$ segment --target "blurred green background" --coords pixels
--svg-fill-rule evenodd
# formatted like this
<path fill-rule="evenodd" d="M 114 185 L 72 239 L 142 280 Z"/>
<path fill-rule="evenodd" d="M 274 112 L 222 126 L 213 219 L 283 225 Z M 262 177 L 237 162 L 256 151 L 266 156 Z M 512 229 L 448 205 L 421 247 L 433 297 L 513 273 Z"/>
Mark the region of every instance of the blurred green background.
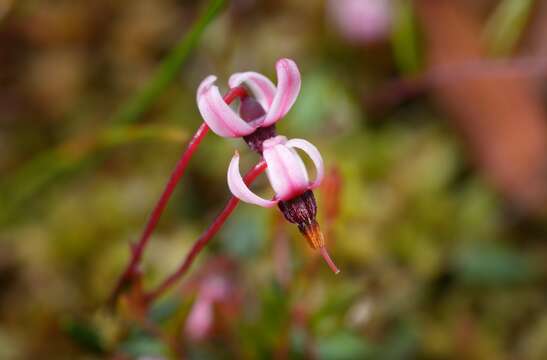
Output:
<path fill-rule="evenodd" d="M 540 0 L 428 0 L 234 1 L 149 0 L 0 0 L 0 359 L 300 358 L 333 359 L 547 359 L 547 229 L 545 203 L 547 165 L 544 66 L 547 49 L 547 2 Z M 104 303 L 130 256 L 129 242 L 136 241 L 178 158 L 201 121 L 195 101 L 196 86 L 209 74 L 217 75 L 223 91 L 230 73 L 257 70 L 275 80 L 274 62 L 283 56 L 296 60 L 303 80 L 301 94 L 287 117 L 278 123 L 279 134 L 311 140 L 321 151 L 328 170 L 327 183 L 317 190 L 319 216 L 331 254 L 343 272 L 336 276 L 316 258 L 294 226 L 285 222 L 278 211 L 241 204 L 180 284 L 140 314 L 128 305 L 109 310 Z M 141 268 L 145 290 L 152 287 L 173 271 L 201 232 L 208 226 L 230 196 L 226 182 L 226 169 L 235 148 L 241 150 L 247 168 L 258 160 L 240 140 L 226 140 L 212 134 L 205 139 L 154 234 Z M 188 317 L 210 279 L 220 277 L 230 293 L 215 303 L 209 330 L 197 340 L 188 331 Z M 461 54 L 473 64 L 470 72 L 449 62 Z M 254 188 L 267 192 L 267 180 L 261 179 Z M 468 81 L 470 92 L 456 87 Z"/>

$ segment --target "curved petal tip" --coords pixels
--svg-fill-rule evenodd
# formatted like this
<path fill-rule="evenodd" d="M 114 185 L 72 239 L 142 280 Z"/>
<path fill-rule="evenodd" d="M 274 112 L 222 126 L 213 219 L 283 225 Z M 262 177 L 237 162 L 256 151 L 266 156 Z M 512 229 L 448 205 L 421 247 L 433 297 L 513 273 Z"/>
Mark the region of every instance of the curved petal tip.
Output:
<path fill-rule="evenodd" d="M 227 179 L 229 188 L 233 195 L 242 201 L 253 204 L 268 208 L 276 205 L 278 201 L 268 200 L 264 199 L 253 193 L 245 183 L 240 173 L 239 166 L 239 153 L 236 151 L 230 163 L 228 170 Z"/>
<path fill-rule="evenodd" d="M 293 148 L 297 148 L 303 151 L 310 157 L 316 168 L 316 178 L 310 186 L 312 190 L 313 189 L 317 188 L 322 182 L 324 178 L 324 163 L 321 155 L 318 149 L 314 145 L 307 141 L 302 139 L 292 139 L 286 142 L 286 146 Z"/>
<path fill-rule="evenodd" d="M 217 78 L 217 77 L 213 75 L 209 75 L 201 82 L 198 88 L 196 96 L 197 101 L 199 102 L 199 98 L 204 95 L 205 92 L 216 82 Z"/>
<path fill-rule="evenodd" d="M 226 103 L 220 94 L 218 87 L 212 84 L 216 81 L 216 77 L 211 75 L 204 79 L 200 85 L 197 92 L 197 102 L 200 113 L 203 119 L 213 132 L 222 137 L 239 137 L 247 135 L 254 132 L 255 128 L 239 117 Z"/>
<path fill-rule="evenodd" d="M 265 111 L 268 111 L 272 103 L 277 90 L 274 84 L 265 76 L 259 73 L 248 71 L 250 72 L 236 73 L 231 76 L 229 80 L 229 86 L 232 88 L 244 84 L 249 88 L 256 99 Z"/>
<path fill-rule="evenodd" d="M 277 61 L 276 66 L 277 77 L 278 81 L 276 94 L 268 110 L 266 117 L 262 126 L 268 126 L 273 124 L 286 115 L 293 105 L 299 94 L 301 86 L 301 78 L 299 70 L 296 64 L 293 60 L 287 58 L 283 58 Z"/>

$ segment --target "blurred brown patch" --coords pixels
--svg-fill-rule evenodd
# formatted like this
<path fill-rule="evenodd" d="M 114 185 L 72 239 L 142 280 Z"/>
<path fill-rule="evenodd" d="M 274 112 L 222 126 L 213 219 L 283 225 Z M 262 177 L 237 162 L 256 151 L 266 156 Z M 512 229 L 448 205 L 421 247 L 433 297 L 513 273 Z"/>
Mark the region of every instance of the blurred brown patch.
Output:
<path fill-rule="evenodd" d="M 547 196 L 547 158 L 547 127 L 545 123 L 545 114 L 539 94 L 531 79 L 490 74 L 475 78 L 464 78 L 460 81 L 434 85 L 433 90 L 439 105 L 449 112 L 454 125 L 461 133 L 474 159 L 488 179 L 513 203 L 523 210 L 530 212 L 534 212 L 545 207 Z M 486 54 L 480 42 L 480 25 L 460 2 L 442 0 L 417 0 L 416 7 L 419 18 L 424 30 L 426 43 L 426 55 L 430 67 L 450 66 L 482 58 Z"/>

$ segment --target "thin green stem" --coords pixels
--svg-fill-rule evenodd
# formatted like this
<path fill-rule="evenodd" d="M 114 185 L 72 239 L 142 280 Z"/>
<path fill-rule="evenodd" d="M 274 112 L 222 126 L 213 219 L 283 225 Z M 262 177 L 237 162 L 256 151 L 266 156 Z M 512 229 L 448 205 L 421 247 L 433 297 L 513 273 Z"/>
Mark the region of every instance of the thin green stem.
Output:
<path fill-rule="evenodd" d="M 100 148 L 89 146 L 88 142 L 108 135 L 113 128 L 136 122 L 150 107 L 176 78 L 182 66 L 198 43 L 200 38 L 207 26 L 216 17 L 226 0 L 211 0 L 204 11 L 191 28 L 161 63 L 147 84 L 139 91 L 121 106 L 119 110 L 112 117 L 109 128 L 92 135 L 80 136 L 76 139 L 72 138 L 54 148 L 43 151 L 18 169 L 10 176 L 0 181 L 0 224 L 5 224 L 14 218 L 18 210 L 30 199 L 63 176 L 77 171 L 83 168 L 95 166 L 101 163 L 105 156 L 91 155 Z"/>
<path fill-rule="evenodd" d="M 194 48 L 196 47 L 201 36 L 208 25 L 217 15 L 224 4 L 226 0 L 212 0 L 202 15 L 190 30 L 184 37 L 171 51 L 159 66 L 150 80 L 144 88 L 122 106 L 112 119 L 112 124 L 120 124 L 131 123 L 137 120 L 157 99 L 174 80 L 180 69 Z"/>

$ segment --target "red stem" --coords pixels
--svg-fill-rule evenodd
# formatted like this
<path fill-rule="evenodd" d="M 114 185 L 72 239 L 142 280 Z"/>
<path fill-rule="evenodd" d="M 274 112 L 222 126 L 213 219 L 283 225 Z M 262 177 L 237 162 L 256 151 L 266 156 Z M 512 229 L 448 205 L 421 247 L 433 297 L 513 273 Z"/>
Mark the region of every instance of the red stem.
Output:
<path fill-rule="evenodd" d="M 177 163 L 170 177 L 158 202 L 154 208 L 150 216 L 138 242 L 131 246 L 131 258 L 125 270 L 120 277 L 114 289 L 110 298 L 112 302 L 128 282 L 136 273 L 140 262 L 144 253 L 144 250 L 175 188 L 184 174 L 190 160 L 201 142 L 210 129 L 204 122 L 198 129 L 190 141 L 186 149 Z M 244 87 L 239 86 L 229 90 L 223 98 L 226 103 L 231 104 L 235 99 L 248 95 Z"/>
<path fill-rule="evenodd" d="M 238 199 L 232 196 L 225 207 L 206 231 L 198 238 L 184 260 L 180 265 L 178 269 L 167 278 L 156 288 L 146 295 L 145 300 L 149 303 L 153 301 L 168 289 L 188 271 L 195 258 L 208 243 L 212 238 L 220 229 L 231 214 L 240 201 Z M 264 160 L 262 160 L 251 170 L 244 176 L 244 182 L 249 185 L 263 172 L 264 172 L 267 166 Z"/>

